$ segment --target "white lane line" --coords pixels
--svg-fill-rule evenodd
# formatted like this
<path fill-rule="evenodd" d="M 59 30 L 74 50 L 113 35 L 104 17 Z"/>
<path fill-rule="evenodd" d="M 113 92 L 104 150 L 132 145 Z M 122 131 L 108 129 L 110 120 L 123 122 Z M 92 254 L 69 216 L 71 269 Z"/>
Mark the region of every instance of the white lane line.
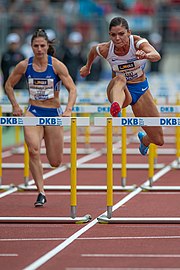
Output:
<path fill-rule="evenodd" d="M 81 237 L 77 239 L 77 241 L 96 240 L 106 240 L 104 241 L 111 240 L 136 240 L 147 239 L 145 240 L 151 239 L 149 240 L 156 239 L 180 239 L 180 236 L 123 236 L 119 237 Z M 22 241 L 63 241 L 69 238 L 65 237 L 56 237 L 54 238 L 4 238 L 0 239 L 0 242 L 5 242 Z"/>
<path fill-rule="evenodd" d="M 2 152 L 2 158 L 6 158 L 12 156 L 12 152 L 10 150 Z"/>
<path fill-rule="evenodd" d="M 80 238 L 76 240 L 129 240 L 133 239 L 131 240 L 138 239 L 136 240 L 141 239 L 180 239 L 180 236 L 122 236 L 118 237 L 94 237 Z"/>
<path fill-rule="evenodd" d="M 126 268 L 106 268 L 102 267 L 102 268 L 100 267 L 96 268 L 92 267 L 94 268 L 89 267 L 91 268 L 83 268 L 85 267 L 81 268 L 82 267 L 78 268 L 80 267 L 76 268 L 77 267 L 73 268 L 65 268 L 65 270 L 179 270 L 179 268 L 128 268 L 130 267 Z"/>
<path fill-rule="evenodd" d="M 4 253 L 0 254 L 0 257 L 15 257 L 19 255 L 17 254 L 2 254 Z"/>
<path fill-rule="evenodd" d="M 35 261 L 30 265 L 24 268 L 23 270 L 36 270 L 37 268 L 41 266 L 48 261 L 57 254 L 69 245 L 79 237 L 91 228 L 99 222 L 97 221 L 99 220 L 95 219 L 81 229 L 75 233 L 63 242 L 53 249 Z M 116 204 L 113 207 L 112 211 L 114 211 L 124 204 L 124 203 L 128 201 L 138 194 L 143 190 L 141 189 L 143 188 L 139 187 L 138 188 L 134 190 L 129 194 L 121 200 Z M 175 161 L 166 167 L 169 167 L 167 171 L 165 166 L 161 171 L 154 175 L 154 179 L 157 181 L 158 178 L 157 175 L 160 177 L 168 171 L 170 170 L 171 164 L 174 164 L 176 162 Z M 107 212 L 104 213 L 99 216 L 106 215 L 107 215 Z M 149 181 L 147 180 L 144 184 L 148 183 Z M 162 174 L 161 172 L 162 170 Z"/>
<path fill-rule="evenodd" d="M 161 177 L 165 174 L 169 172 L 171 170 L 178 165 L 178 160 L 175 160 L 169 164 L 159 171 L 153 176 L 153 183 L 154 183 Z M 149 180 L 146 181 L 146 182 L 141 185 L 142 186 L 149 186 Z"/>
<path fill-rule="evenodd" d="M 180 254 L 81 254 L 82 257 L 107 257 L 112 258 L 119 257 L 123 257 L 142 258 L 140 257 L 144 258 L 146 257 L 149 258 L 180 258 Z"/>
<path fill-rule="evenodd" d="M 0 242 L 4 242 L 8 241 L 6 242 L 10 241 L 8 242 L 15 241 L 63 241 L 67 239 L 68 238 L 62 237 L 64 238 L 59 237 L 61 238 L 11 238 L 13 239 L 9 238 L 0 239 Z"/>
<path fill-rule="evenodd" d="M 85 267 L 81 268 L 82 267 L 78 268 L 80 267 L 76 268 L 77 267 L 73 268 L 75 267 L 71 268 L 65 268 L 65 270 L 179 270 L 179 268 L 128 268 L 130 267 L 126 268 L 106 268 L 102 267 L 102 268 L 100 267 L 96 268 L 92 267 L 94 268 L 88 267 L 90 268 L 83 268 Z"/>
<path fill-rule="evenodd" d="M 68 246 L 79 237 L 91 228 L 99 222 L 97 221 L 99 220 L 95 219 L 86 225 L 81 229 L 68 238 L 62 243 L 38 259 L 30 265 L 24 268 L 23 270 L 35 270 L 37 269 L 61 251 Z M 137 196 L 137 192 L 135 189 L 132 193 L 127 196 L 122 200 L 122 204 L 134 197 L 136 194 Z M 140 188 L 138 188 L 138 193 L 142 191 L 142 189 Z M 101 215 L 107 215 L 107 212 L 105 212 Z M 115 204 L 114 209 L 117 209 Z M 120 204 L 121 200 L 118 204 L 119 206 Z M 125 198 L 128 197 L 127 199 Z"/>
<path fill-rule="evenodd" d="M 15 192 L 18 191 L 18 188 L 14 187 L 16 188 L 11 188 L 8 190 L 4 192 L 0 193 L 0 198 L 2 198 L 8 195 L 10 195 L 10 194 Z"/>
<path fill-rule="evenodd" d="M 75 240 L 84 233 L 96 224 L 97 224 L 98 220 L 96 219 L 95 219 L 89 223 L 84 227 L 65 240 L 65 241 L 50 251 L 43 256 L 41 257 L 30 265 L 24 268 L 23 270 L 35 270 L 37 269 L 57 254 L 62 250 L 68 246 Z"/>

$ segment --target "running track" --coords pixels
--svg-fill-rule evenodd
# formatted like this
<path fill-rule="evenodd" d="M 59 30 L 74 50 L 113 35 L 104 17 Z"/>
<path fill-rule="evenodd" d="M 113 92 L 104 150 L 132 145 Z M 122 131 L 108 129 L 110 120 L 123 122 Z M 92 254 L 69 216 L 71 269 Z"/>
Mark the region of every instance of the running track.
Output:
<path fill-rule="evenodd" d="M 77 216 L 83 216 L 91 213 L 92 219 L 89 223 L 81 224 L 62 224 L 16 223 L 0 223 L 0 265 L 2 270 L 33 270 L 37 269 L 50 270 L 82 270 L 143 269 L 180 269 L 180 224 L 99 224 L 96 218 L 106 212 L 106 191 L 83 190 L 78 192 Z M 148 169 L 129 169 L 127 173 L 127 186 L 137 185 L 136 189 L 128 191 L 114 191 L 114 200 L 113 217 L 179 217 L 180 209 L 180 197 L 178 191 L 151 191 L 143 192 L 140 186 L 148 180 Z M 70 216 L 70 191 L 56 190 L 46 191 L 48 202 L 43 208 L 34 208 L 33 204 L 37 195 L 37 191 L 18 191 L 12 188 L 10 192 L 2 190 L 0 194 L 0 216 L 53 217 Z M 166 149 L 166 154 L 158 154 L 158 164 L 164 164 L 164 168 L 155 170 L 155 185 L 162 186 L 178 186 L 180 178 L 179 170 L 168 167 L 176 158 L 175 154 L 169 154 L 175 147 L 173 128 L 165 128 L 165 146 L 161 149 Z M 106 156 L 104 152 L 105 145 L 102 137 L 104 130 L 96 131 L 94 135 L 96 143 L 91 141 L 90 148 L 94 149 L 93 153 L 78 154 L 78 164 L 91 164 L 106 163 Z M 62 167 L 55 170 L 44 169 L 45 185 L 69 185 L 70 173 L 68 167 L 63 166 L 70 162 L 69 155 L 65 153 Z M 77 174 L 78 185 L 106 185 L 106 169 L 91 169 L 79 168 Z M 8 185 L 12 184 L 16 186 L 23 183 L 23 169 L 3 169 L 3 184 Z M 3 154 L 3 163 L 23 163 L 23 156 L 19 154 L 13 154 L 8 148 Z M 143 157 L 138 154 L 127 154 L 127 164 L 147 164 L 148 157 Z M 128 142 L 128 148 L 135 151 L 138 147 L 135 135 L 129 129 Z M 114 185 L 121 185 L 121 174 L 120 169 L 114 169 Z M 120 137 L 115 136 L 115 148 L 120 149 Z M 114 163 L 121 163 L 120 154 L 114 154 Z M 78 148 L 85 148 L 84 143 L 78 143 Z M 68 140 L 64 145 L 67 150 L 70 146 Z M 46 157 L 42 155 L 43 164 L 47 162 Z M 82 138 L 79 134 L 78 139 Z"/>

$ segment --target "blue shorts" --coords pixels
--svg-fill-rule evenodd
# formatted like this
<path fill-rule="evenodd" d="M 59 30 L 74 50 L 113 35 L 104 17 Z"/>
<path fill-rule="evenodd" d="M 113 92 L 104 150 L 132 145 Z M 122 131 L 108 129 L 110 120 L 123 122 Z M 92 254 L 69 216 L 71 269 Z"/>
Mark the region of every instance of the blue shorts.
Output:
<path fill-rule="evenodd" d="M 34 116 L 39 117 L 57 117 L 62 115 L 63 113 L 61 106 L 60 108 L 48 108 L 42 107 L 31 105 L 29 105 L 27 109 L 27 111 L 31 112 Z"/>
<path fill-rule="evenodd" d="M 147 79 L 145 79 L 145 81 L 137 83 L 128 84 L 128 83 L 126 84 L 129 91 L 132 97 L 132 100 L 131 105 L 134 105 L 143 94 L 148 90 L 149 86 Z"/>

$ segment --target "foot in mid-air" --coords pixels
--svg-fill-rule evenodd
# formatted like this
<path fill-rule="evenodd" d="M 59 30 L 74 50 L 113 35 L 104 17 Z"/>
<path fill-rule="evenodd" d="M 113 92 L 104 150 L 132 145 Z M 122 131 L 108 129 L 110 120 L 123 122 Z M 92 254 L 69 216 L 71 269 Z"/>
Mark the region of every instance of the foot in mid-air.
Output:
<path fill-rule="evenodd" d="M 148 151 L 149 147 L 150 146 L 145 146 L 142 141 L 144 136 L 145 136 L 145 133 L 140 131 L 138 134 L 138 139 L 139 137 L 140 143 L 139 150 L 142 155 L 146 155 Z"/>
<path fill-rule="evenodd" d="M 119 104 L 117 103 L 119 102 L 114 102 L 111 104 L 110 111 L 111 115 L 114 117 L 121 117 L 121 109 Z"/>

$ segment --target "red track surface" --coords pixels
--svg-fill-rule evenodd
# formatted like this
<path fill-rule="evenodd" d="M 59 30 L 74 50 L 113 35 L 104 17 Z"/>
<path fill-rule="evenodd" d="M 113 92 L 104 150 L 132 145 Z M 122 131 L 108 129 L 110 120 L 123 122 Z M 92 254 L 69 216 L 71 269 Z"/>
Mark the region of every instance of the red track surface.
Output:
<path fill-rule="evenodd" d="M 77 191 L 78 202 L 77 207 L 77 216 L 81 217 L 91 213 L 92 219 L 89 223 L 81 224 L 16 223 L 0 223 L 1 232 L 0 237 L 0 268 L 4 270 L 37 269 L 50 270 L 105 269 L 180 269 L 180 224 L 99 224 L 96 218 L 106 212 L 106 191 L 89 191 Z M 119 202 L 119 207 L 113 213 L 113 217 L 179 217 L 180 196 L 178 191 L 142 191 L 135 195 L 132 191 L 114 191 L 114 205 Z M 33 204 L 37 195 L 36 191 L 17 191 L 3 197 L 4 191 L 0 193 L 0 217 L 70 217 L 70 191 L 46 191 L 48 203 L 42 208 L 34 208 Z M 106 185 L 106 169 L 78 169 L 77 176 L 78 185 Z M 127 173 L 127 186 L 134 184 L 138 187 L 148 180 L 148 169 L 129 169 Z M 3 185 L 18 185 L 23 183 L 23 169 L 3 169 Z M 172 169 L 160 177 L 154 185 L 163 186 L 179 186 L 180 174 L 178 169 Z M 68 169 L 46 179 L 44 185 L 70 185 L 70 170 Z M 128 154 L 127 159 L 127 164 L 147 164 L 149 157 L 143 157 L 139 154 Z M 165 167 L 176 159 L 176 155 L 158 155 L 158 164 L 163 163 Z M 15 154 L 3 159 L 3 163 L 23 163 L 23 156 L 19 154 Z M 167 128 L 168 133 L 166 142 L 163 148 L 175 148 L 175 142 L 169 143 L 170 137 L 174 138 L 174 129 Z M 91 164 L 106 163 L 106 155 L 103 154 L 86 162 Z M 114 169 L 114 185 L 121 185 L 121 169 Z M 98 150 L 106 146 L 102 143 L 91 143 L 90 147 Z M 114 163 L 121 163 L 121 155 L 117 153 L 114 157 Z M 138 143 L 129 143 L 128 148 L 138 148 Z M 69 155 L 64 155 L 64 165 L 70 161 Z M 42 161 L 46 164 L 47 160 L 42 154 Z M 83 143 L 79 143 L 78 148 L 84 147 Z M 79 159 L 86 155 L 80 154 L 77 158 Z M 65 147 L 69 147 L 69 143 L 65 143 Z M 45 169 L 44 174 L 51 170 Z M 156 169 L 155 174 L 162 170 Z M 131 194 L 132 198 L 127 198 Z"/>

